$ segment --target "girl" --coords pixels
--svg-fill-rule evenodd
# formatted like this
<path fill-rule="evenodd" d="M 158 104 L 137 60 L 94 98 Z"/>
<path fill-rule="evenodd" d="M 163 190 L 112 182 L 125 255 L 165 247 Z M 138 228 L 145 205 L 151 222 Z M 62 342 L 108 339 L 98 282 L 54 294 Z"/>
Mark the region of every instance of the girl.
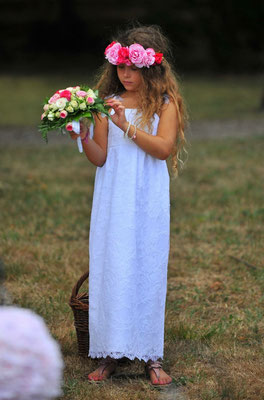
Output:
<path fill-rule="evenodd" d="M 167 282 L 167 271 L 169 252 L 170 209 L 169 190 L 169 176 L 166 160 L 172 153 L 174 174 L 177 170 L 177 162 L 179 152 L 184 143 L 184 121 L 185 115 L 182 98 L 179 93 L 177 83 L 168 60 L 168 49 L 167 40 L 156 26 L 130 28 L 120 35 L 106 48 L 105 55 L 107 60 L 97 87 L 101 96 L 111 108 L 111 119 L 96 116 L 93 137 L 89 137 L 89 132 L 81 124 L 81 136 L 86 157 L 98 167 L 96 171 L 89 237 L 89 329 L 90 341 L 89 356 L 93 358 L 102 358 L 99 368 L 88 375 L 88 379 L 93 382 L 107 379 L 115 370 L 118 359 L 125 357 L 132 360 L 137 358 L 146 362 L 145 368 L 153 385 L 169 385 L 173 379 L 162 369 L 162 363 L 164 340 L 164 323 Z M 77 135 L 71 134 L 72 138 L 76 139 Z"/>

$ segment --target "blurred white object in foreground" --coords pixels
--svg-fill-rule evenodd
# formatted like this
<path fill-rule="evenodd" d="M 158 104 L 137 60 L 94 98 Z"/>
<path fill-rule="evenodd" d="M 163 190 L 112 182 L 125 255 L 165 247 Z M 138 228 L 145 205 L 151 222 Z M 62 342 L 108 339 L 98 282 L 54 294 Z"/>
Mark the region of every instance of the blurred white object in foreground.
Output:
<path fill-rule="evenodd" d="M 47 328 L 43 319 L 31 310 L 10 306 L 2 306 L 0 309 L 0 400 L 45 400 L 54 398 L 62 394 L 61 389 L 63 366 L 63 362 L 60 349 L 58 344 L 52 337 Z"/>

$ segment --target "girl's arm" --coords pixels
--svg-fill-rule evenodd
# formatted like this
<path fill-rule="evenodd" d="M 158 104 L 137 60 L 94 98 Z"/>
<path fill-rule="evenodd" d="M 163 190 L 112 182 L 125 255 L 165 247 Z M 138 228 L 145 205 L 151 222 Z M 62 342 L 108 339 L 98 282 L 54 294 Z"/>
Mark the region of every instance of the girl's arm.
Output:
<path fill-rule="evenodd" d="M 108 123 L 106 117 L 99 117 L 95 115 L 94 116 L 95 123 L 94 128 L 94 132 L 93 139 L 87 136 L 87 143 L 84 141 L 82 141 L 83 148 L 87 158 L 91 162 L 95 165 L 100 167 L 104 165 L 107 155 L 107 143 Z M 85 127 L 85 123 L 81 122 L 81 131 L 80 135 L 82 140 L 85 136 L 87 131 Z M 70 132 L 72 139 L 77 139 L 78 135 L 72 132 Z"/>
<path fill-rule="evenodd" d="M 176 138 L 178 126 L 176 109 L 175 104 L 171 102 L 163 106 L 160 117 L 157 134 L 156 136 L 148 134 L 148 133 L 138 128 L 136 132 L 136 137 L 134 141 L 137 145 L 152 156 L 165 161 L 168 158 L 172 151 Z M 125 132 L 127 130 L 129 122 L 126 120 L 124 107 L 120 101 L 111 99 L 108 103 L 115 111 L 115 113 L 112 117 L 113 122 L 121 129 Z M 131 125 L 128 134 L 131 138 L 134 132 L 134 125 Z"/>

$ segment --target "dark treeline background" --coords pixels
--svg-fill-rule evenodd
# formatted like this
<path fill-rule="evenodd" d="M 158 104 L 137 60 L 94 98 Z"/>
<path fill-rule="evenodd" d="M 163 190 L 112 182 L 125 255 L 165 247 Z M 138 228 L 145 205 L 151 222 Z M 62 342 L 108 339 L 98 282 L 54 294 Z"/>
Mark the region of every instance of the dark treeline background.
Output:
<path fill-rule="evenodd" d="M 159 24 L 172 41 L 176 67 L 181 71 L 200 73 L 204 72 L 227 73 L 262 73 L 264 62 L 264 0 L 225 0 L 221 1 L 195 0 L 150 0 L 126 2 L 119 0 L 114 1 L 106 0 L 0 0 L 0 39 L 1 71 L 31 72 L 44 70 L 54 72 L 54 67 L 65 70 L 94 64 L 101 63 L 104 48 L 110 41 L 117 28 L 124 28 L 132 21 L 136 20 L 144 24 Z"/>

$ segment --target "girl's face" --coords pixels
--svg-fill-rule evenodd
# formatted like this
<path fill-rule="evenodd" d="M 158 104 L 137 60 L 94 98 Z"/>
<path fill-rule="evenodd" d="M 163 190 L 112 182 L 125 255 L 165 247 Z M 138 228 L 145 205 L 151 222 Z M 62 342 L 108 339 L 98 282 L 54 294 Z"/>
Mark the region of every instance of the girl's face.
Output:
<path fill-rule="evenodd" d="M 125 64 L 121 64 L 117 66 L 117 74 L 120 81 L 124 87 L 127 91 L 138 91 L 140 86 L 142 82 L 142 77 L 140 69 L 133 65 L 132 66 L 128 66 Z"/>

